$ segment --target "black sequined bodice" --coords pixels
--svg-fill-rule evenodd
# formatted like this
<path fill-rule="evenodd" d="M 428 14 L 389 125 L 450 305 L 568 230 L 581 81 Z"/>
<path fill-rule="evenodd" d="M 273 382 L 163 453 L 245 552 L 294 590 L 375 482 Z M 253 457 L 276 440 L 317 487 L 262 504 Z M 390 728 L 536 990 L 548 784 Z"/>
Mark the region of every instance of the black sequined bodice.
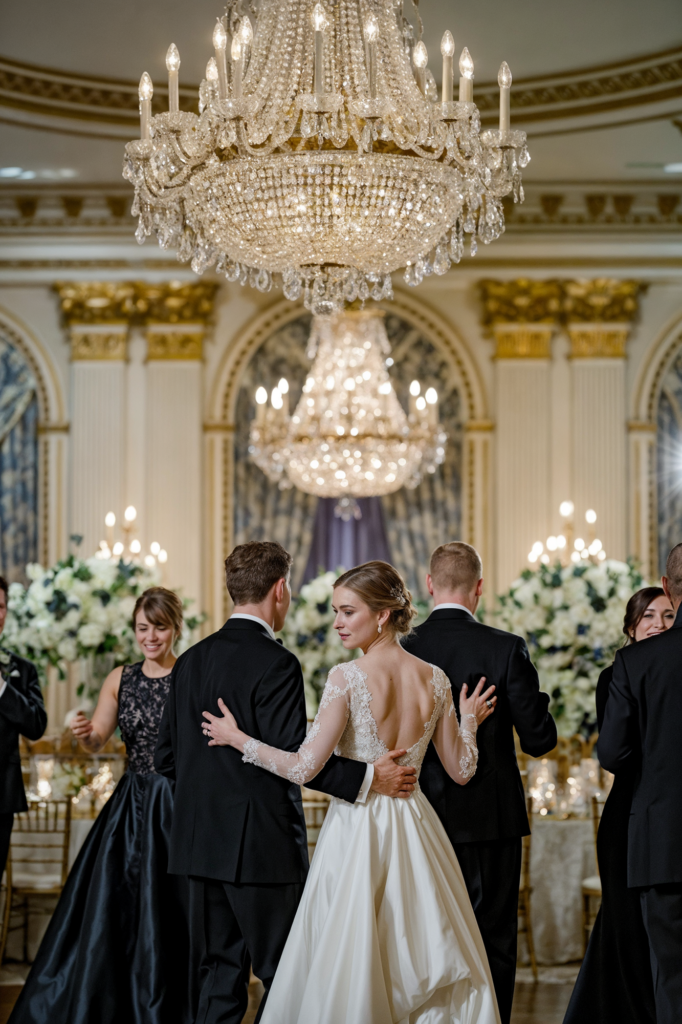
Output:
<path fill-rule="evenodd" d="M 154 773 L 153 760 L 161 719 L 169 691 L 171 674 L 158 678 L 151 678 L 142 673 L 142 662 L 123 667 L 119 693 L 119 711 L 118 718 L 121 734 L 126 747 L 128 758 L 128 770 L 144 775 Z"/>

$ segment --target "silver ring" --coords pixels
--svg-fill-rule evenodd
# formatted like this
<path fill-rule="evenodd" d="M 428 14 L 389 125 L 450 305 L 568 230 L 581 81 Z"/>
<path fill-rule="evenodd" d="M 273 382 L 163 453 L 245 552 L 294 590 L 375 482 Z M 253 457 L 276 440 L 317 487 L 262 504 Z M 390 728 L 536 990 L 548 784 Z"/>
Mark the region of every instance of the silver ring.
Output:
<path fill-rule="evenodd" d="M 492 710 L 493 704 L 491 700 L 486 700 L 485 702 L 488 708 Z"/>

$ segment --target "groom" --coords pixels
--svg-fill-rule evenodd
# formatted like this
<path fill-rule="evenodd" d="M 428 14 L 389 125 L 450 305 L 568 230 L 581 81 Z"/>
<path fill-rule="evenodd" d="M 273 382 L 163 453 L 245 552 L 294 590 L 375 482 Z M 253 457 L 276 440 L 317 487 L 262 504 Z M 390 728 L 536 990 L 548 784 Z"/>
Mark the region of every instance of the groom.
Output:
<path fill-rule="evenodd" d="M 649 940 L 657 1024 L 678 1024 L 682 1019 L 682 749 L 680 734 L 682 715 L 682 544 L 678 544 L 670 552 L 662 585 L 677 615 L 671 629 L 642 643 L 634 644 L 617 652 L 603 725 L 598 742 L 599 761 L 606 770 L 616 773 L 623 765 L 637 765 L 638 777 L 629 820 L 627 870 L 629 887 L 639 890 L 644 924 Z"/>
<path fill-rule="evenodd" d="M 540 691 L 537 673 L 531 662 L 525 642 L 519 637 L 482 624 L 473 617 L 483 591 L 482 562 L 476 550 L 464 542 L 451 542 L 434 550 L 425 582 L 435 602 L 432 614 L 403 645 L 410 653 L 443 669 L 450 679 L 455 699 L 465 681 L 471 692 L 483 675 L 496 689 L 496 711 L 477 729 L 479 756 L 477 772 L 464 788 L 448 777 L 431 743 L 424 760 L 420 780 L 421 787 L 439 816 L 455 850 L 487 952 L 502 1024 L 510 1022 L 516 970 L 518 898 L 521 866 L 522 837 L 529 834 L 524 790 L 515 755 L 514 728 L 525 753 L 537 757 L 549 752 L 557 743 L 556 727 L 548 709 L 549 697 Z"/>
<path fill-rule="evenodd" d="M 250 967 L 266 988 L 259 1019 L 301 896 L 308 868 L 307 837 L 299 787 L 273 774 L 245 764 L 233 747 L 209 747 L 201 729 L 202 712 L 222 697 L 249 735 L 281 749 L 296 751 L 306 736 L 306 714 L 300 662 L 274 638 L 285 622 L 291 596 L 289 582 L 292 557 L 276 542 L 252 542 L 237 546 L 225 562 L 227 588 L 234 603 L 234 612 L 221 629 L 188 650 L 176 662 L 155 756 L 156 771 L 176 780 L 169 871 L 192 879 L 193 919 L 203 919 L 200 931 L 191 937 L 197 960 L 201 960 L 196 1024 L 239 1024 L 247 1008 Z M 414 770 L 399 766 L 394 761 L 406 751 L 393 751 L 372 765 L 333 756 L 313 781 L 315 788 L 351 803 L 366 800 L 370 789 L 389 796 L 409 797 L 415 782 Z"/>

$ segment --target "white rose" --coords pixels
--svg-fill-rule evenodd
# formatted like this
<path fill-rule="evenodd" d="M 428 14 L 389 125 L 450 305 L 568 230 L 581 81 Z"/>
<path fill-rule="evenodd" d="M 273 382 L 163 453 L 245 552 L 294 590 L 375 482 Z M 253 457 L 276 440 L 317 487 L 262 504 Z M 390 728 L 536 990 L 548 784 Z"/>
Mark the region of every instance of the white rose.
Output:
<path fill-rule="evenodd" d="M 26 567 L 26 576 L 33 581 L 41 579 L 45 575 L 45 571 L 41 565 L 37 563 L 29 563 Z"/>
<path fill-rule="evenodd" d="M 87 623 L 78 629 L 78 639 L 83 647 L 98 647 L 104 638 L 103 632 L 98 625 Z"/>
<path fill-rule="evenodd" d="M 77 645 L 75 639 L 70 637 L 61 640 L 57 646 L 57 652 L 59 656 L 67 661 L 76 661 L 78 656 Z"/>

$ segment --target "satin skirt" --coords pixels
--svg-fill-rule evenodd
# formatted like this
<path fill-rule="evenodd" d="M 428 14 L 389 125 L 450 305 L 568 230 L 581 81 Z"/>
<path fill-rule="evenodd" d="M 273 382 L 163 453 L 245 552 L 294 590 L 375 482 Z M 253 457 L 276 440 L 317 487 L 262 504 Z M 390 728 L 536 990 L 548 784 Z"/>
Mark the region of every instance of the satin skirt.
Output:
<path fill-rule="evenodd" d="M 184 1024 L 188 1019 L 190 961 L 187 919 L 188 881 L 166 873 L 173 801 L 173 784 L 159 775 L 125 774 L 93 826 L 72 869 L 30 973 L 10 1019 L 11 1024 Z"/>
<path fill-rule="evenodd" d="M 333 798 L 318 841 L 304 893 L 267 1000 L 260 1024 L 500 1024 L 487 957 L 456 856 L 438 817 L 424 795 L 418 790 L 408 799 L 393 799 L 372 793 L 366 804 L 352 805 Z"/>

